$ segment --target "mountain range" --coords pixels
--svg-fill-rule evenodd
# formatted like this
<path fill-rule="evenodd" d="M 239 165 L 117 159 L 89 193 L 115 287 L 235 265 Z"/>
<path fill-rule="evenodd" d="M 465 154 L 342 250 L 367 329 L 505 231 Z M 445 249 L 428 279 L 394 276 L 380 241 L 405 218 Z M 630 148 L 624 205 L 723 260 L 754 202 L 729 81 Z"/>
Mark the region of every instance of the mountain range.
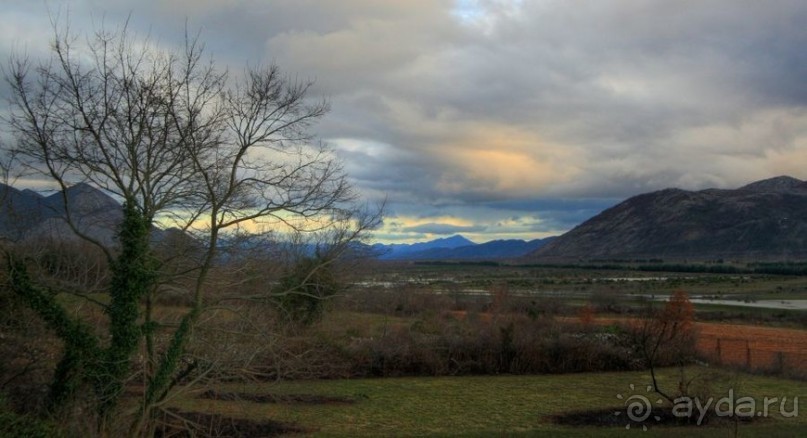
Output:
<path fill-rule="evenodd" d="M 580 260 L 644 258 L 682 259 L 703 259 L 732 258 L 766 260 L 807 258 L 807 182 L 786 176 L 782 176 L 752 183 L 734 190 L 714 189 L 695 191 L 667 189 L 632 197 L 588 220 L 527 256 L 528 260 Z"/>
<path fill-rule="evenodd" d="M 77 228 L 82 232 L 107 245 L 114 243 L 117 228 L 123 217 L 121 205 L 113 198 L 88 184 L 80 183 L 67 188 L 64 193 L 58 192 L 48 196 L 44 196 L 32 190 L 20 190 L 0 183 L 0 236 L 14 240 L 23 240 L 31 238 L 48 237 L 62 239 L 72 239 L 77 238 L 65 219 L 66 213 L 65 205 L 69 206 L 70 215 Z"/>
<path fill-rule="evenodd" d="M 672 188 L 634 196 L 606 210 L 559 237 L 533 240 L 496 240 L 479 245 L 459 235 L 415 244 L 372 245 L 371 251 L 381 260 L 474 260 L 519 259 L 526 262 L 661 258 L 666 259 L 704 259 L 731 258 L 763 260 L 807 259 L 807 182 L 786 175 L 752 183 L 737 189 L 712 189 L 690 191 Z M 75 223 L 81 231 L 106 244 L 115 244 L 116 231 L 122 219 L 122 207 L 114 198 L 87 184 L 78 184 L 49 196 L 0 184 L 0 237 L 17 241 L 43 237 L 76 239 L 65 219 L 65 202 L 69 207 Z M 155 240 L 163 240 L 160 236 L 172 230 L 155 230 Z"/>
<path fill-rule="evenodd" d="M 70 206 L 70 214 L 79 230 L 106 245 L 113 245 L 116 240 L 116 231 L 123 218 L 121 205 L 114 198 L 88 184 L 80 183 L 67 188 L 64 194 L 60 192 L 45 196 L 31 190 L 19 190 L 11 186 L 0 184 L 0 236 L 17 241 L 37 238 L 62 239 L 78 239 L 67 223 L 65 205 Z M 512 258 L 520 257 L 540 247 L 546 241 L 500 240 L 477 244 L 461 236 L 447 238 L 413 244 L 373 245 L 371 250 L 378 258 L 388 260 L 470 260 Z M 155 229 L 153 238 L 158 241 L 171 230 Z"/>
<path fill-rule="evenodd" d="M 495 240 L 480 244 L 475 243 L 460 235 L 456 235 L 451 237 L 413 244 L 394 244 L 388 245 L 376 244 L 371 248 L 380 260 L 482 260 L 509 259 L 521 257 L 534 251 L 551 241 L 553 237 L 528 241 L 514 239 L 510 240 Z"/>

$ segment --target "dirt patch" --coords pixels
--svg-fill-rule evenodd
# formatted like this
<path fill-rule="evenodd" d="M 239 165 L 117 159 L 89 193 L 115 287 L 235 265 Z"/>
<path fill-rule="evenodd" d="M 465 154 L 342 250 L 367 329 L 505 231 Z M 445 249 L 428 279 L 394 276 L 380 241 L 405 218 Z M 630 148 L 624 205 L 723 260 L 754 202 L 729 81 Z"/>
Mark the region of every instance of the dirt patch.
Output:
<path fill-rule="evenodd" d="M 312 394 L 258 394 L 238 392 L 222 392 L 213 390 L 209 390 L 199 395 L 200 398 L 225 401 L 246 401 L 258 403 L 300 404 L 311 405 L 334 404 L 352 404 L 356 402 L 354 398 L 335 396 L 328 396 Z"/>
<path fill-rule="evenodd" d="M 162 423 L 155 432 L 155 437 L 163 438 L 172 437 L 180 438 L 202 436 L 233 437 L 269 437 L 287 434 L 298 434 L 311 432 L 292 423 L 285 423 L 269 420 L 257 421 L 233 418 L 220 415 L 197 412 L 188 412 L 177 410 L 169 410 L 165 415 Z"/>
<path fill-rule="evenodd" d="M 699 418 L 696 411 L 692 417 L 684 417 L 674 414 L 671 407 L 654 408 L 649 412 L 634 412 L 630 416 L 624 406 L 611 409 L 582 411 L 561 414 L 550 417 L 554 423 L 569 426 L 627 427 L 634 428 L 661 426 L 675 426 L 714 425 L 729 424 L 737 422 L 743 424 L 763 420 L 759 417 L 737 416 L 718 416 L 713 412 L 709 412 L 703 418 Z"/>
<path fill-rule="evenodd" d="M 468 319 L 468 311 L 463 310 L 445 311 L 445 315 L 449 316 L 461 321 Z M 479 312 L 474 315 L 479 321 L 486 322 L 491 322 L 493 319 L 493 314 L 486 312 Z"/>

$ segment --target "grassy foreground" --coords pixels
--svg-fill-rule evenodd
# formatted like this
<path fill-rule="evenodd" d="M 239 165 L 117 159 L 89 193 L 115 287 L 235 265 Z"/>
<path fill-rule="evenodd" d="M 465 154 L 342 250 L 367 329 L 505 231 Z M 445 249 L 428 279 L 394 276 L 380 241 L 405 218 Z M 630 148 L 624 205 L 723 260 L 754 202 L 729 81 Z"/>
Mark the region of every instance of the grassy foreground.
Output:
<path fill-rule="evenodd" d="M 555 424 L 550 416 L 570 412 L 624 407 L 624 401 L 617 398 L 618 393 L 626 398 L 633 394 L 654 395 L 643 392 L 650 376 L 645 372 L 626 372 L 528 376 L 428 377 L 285 382 L 221 385 L 218 390 L 253 394 L 296 395 L 320 395 L 351 398 L 355 403 L 259 403 L 243 401 L 223 401 L 198 398 L 191 393 L 175 401 L 175 406 L 184 410 L 224 414 L 232 418 L 267 419 L 295 424 L 318 436 L 519 436 L 619 436 L 644 434 L 640 425 L 625 431 L 624 426 L 598 427 L 574 427 Z M 735 398 L 750 396 L 758 400 L 758 411 L 763 397 L 788 397 L 785 412 L 793 410 L 793 397 L 807 400 L 807 383 L 783 379 L 748 375 L 697 367 L 688 369 L 688 375 L 708 376 L 714 401 L 727 395 L 730 388 L 734 388 Z M 783 418 L 778 415 L 779 402 L 771 406 L 772 415 L 768 418 L 739 426 L 739 436 L 804 436 L 807 432 L 807 411 L 793 418 Z M 649 436 L 734 436 L 733 424 L 725 422 L 706 426 L 649 426 Z M 672 387 L 677 370 L 668 369 L 661 371 L 667 388 Z"/>

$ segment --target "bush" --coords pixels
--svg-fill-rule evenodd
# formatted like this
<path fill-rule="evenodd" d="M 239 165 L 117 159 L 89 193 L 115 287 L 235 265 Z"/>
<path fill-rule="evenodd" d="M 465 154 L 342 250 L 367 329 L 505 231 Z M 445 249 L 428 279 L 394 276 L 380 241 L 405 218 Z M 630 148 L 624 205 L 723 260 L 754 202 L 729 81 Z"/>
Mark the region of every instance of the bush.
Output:
<path fill-rule="evenodd" d="M 547 318 L 530 318 L 525 315 L 509 315 L 496 318 L 473 317 L 457 318 L 450 312 L 440 315 L 434 314 L 386 327 L 380 335 L 373 336 L 368 333 L 356 333 L 351 329 L 351 334 L 343 336 L 333 332 L 332 326 L 323 329 L 329 331 L 317 335 L 311 333 L 322 328 L 313 326 L 308 333 L 284 339 L 281 353 L 266 359 L 267 369 L 273 378 L 321 378 L 376 377 L 499 374 L 505 373 L 520 374 L 631 370 L 638 369 L 642 364 L 633 354 L 624 335 L 593 332 L 565 333 L 574 325 L 560 325 Z"/>
<path fill-rule="evenodd" d="M 44 408 L 48 391 L 48 383 L 55 367 L 55 356 L 62 346 L 46 329 L 36 315 L 24 306 L 19 298 L 6 287 L 0 287 L 0 359 L 0 389 L 5 397 L 3 405 L 21 412 L 38 412 Z"/>
<path fill-rule="evenodd" d="M 60 437 L 64 435 L 55 425 L 48 421 L 40 419 L 30 415 L 22 415 L 15 412 L 6 403 L 4 399 L 0 398 L 0 436 L 7 437 L 46 438 Z"/>
<path fill-rule="evenodd" d="M 280 311 L 289 321 L 306 325 L 310 324 L 321 316 L 323 308 L 323 300 L 332 297 L 339 291 L 341 287 L 329 265 L 316 257 L 304 257 L 293 265 L 281 278 L 276 290 L 272 295 L 272 300 Z"/>

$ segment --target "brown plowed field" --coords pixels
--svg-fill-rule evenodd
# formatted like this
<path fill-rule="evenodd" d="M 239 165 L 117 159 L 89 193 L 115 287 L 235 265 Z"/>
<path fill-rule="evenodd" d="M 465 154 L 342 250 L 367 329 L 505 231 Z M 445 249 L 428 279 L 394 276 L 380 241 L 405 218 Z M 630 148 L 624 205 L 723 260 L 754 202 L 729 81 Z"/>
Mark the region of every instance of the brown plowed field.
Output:
<path fill-rule="evenodd" d="M 697 322 L 698 337 L 696 345 L 698 352 L 704 357 L 721 364 L 744 366 L 749 368 L 776 371 L 783 371 L 802 376 L 807 376 L 807 330 L 791 329 L 749 325 L 728 324 Z M 606 325 L 611 324 L 625 324 L 630 320 L 623 318 L 605 318 L 596 318 L 596 324 Z"/>
<path fill-rule="evenodd" d="M 803 375 L 807 373 L 807 331 L 803 330 L 744 325 L 707 323 L 696 323 L 699 332 L 697 344 L 698 351 L 704 356 L 725 364 L 748 366 L 757 369 L 785 370 Z"/>

